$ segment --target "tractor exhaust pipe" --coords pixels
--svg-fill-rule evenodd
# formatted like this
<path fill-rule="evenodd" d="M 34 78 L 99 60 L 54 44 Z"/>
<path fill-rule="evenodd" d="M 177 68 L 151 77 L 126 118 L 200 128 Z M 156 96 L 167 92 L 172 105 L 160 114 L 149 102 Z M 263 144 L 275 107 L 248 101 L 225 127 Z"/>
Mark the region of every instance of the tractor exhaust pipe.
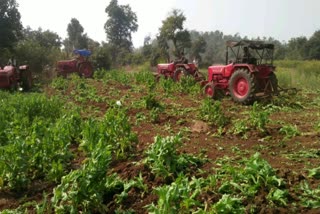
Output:
<path fill-rule="evenodd" d="M 228 65 L 228 47 L 226 47 L 226 60 L 225 64 Z"/>

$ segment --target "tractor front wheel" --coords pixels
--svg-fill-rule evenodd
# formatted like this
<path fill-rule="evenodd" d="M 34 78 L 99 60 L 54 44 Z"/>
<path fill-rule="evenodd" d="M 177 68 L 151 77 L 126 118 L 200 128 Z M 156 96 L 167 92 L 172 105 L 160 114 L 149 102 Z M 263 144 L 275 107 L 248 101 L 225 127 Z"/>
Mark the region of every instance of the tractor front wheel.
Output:
<path fill-rule="evenodd" d="M 185 68 L 181 67 L 179 68 L 177 68 L 174 73 L 174 81 L 175 81 L 179 82 L 181 79 L 182 78 L 188 75 L 189 75 L 189 73 Z"/>
<path fill-rule="evenodd" d="M 246 69 L 237 69 L 232 75 L 230 79 L 229 86 L 229 90 L 231 97 L 232 95 L 233 100 L 239 103 L 245 104 L 249 104 L 253 102 L 255 97 L 256 86 L 255 83 L 254 79 L 254 75 L 251 73 Z"/>
<path fill-rule="evenodd" d="M 204 92 L 206 96 L 212 98 L 212 99 L 216 98 L 216 91 L 214 86 L 212 82 L 207 83 L 204 87 Z"/>

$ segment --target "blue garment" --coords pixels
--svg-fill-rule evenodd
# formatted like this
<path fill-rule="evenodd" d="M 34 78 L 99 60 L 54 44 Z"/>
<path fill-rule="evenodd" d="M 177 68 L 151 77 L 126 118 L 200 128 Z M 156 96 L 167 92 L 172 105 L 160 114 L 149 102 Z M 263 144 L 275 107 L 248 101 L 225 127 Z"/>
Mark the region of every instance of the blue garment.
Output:
<path fill-rule="evenodd" d="M 83 49 L 84 50 L 77 50 L 77 49 L 73 51 L 73 53 L 78 54 L 81 56 L 87 57 L 91 55 L 91 51 Z"/>

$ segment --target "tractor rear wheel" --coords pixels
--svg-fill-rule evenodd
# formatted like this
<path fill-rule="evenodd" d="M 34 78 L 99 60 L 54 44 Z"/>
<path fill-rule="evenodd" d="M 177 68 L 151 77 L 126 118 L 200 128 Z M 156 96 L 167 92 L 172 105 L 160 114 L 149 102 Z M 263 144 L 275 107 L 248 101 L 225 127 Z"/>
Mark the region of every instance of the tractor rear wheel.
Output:
<path fill-rule="evenodd" d="M 175 81 L 179 82 L 181 79 L 182 78 L 188 75 L 189 75 L 189 73 L 185 68 L 181 67 L 180 67 L 176 69 L 174 73 L 174 81 Z"/>
<path fill-rule="evenodd" d="M 9 85 L 10 83 L 9 88 L 9 90 L 12 92 L 17 90 L 18 86 L 17 81 L 15 80 L 10 80 Z"/>
<path fill-rule="evenodd" d="M 244 104 L 249 104 L 253 102 L 255 97 L 256 86 L 254 78 L 254 75 L 251 73 L 246 69 L 237 69 L 232 75 L 230 79 L 229 86 L 229 91 L 234 101 Z"/>
<path fill-rule="evenodd" d="M 31 89 L 32 85 L 32 75 L 30 70 L 23 70 L 25 71 L 21 71 L 21 85 L 24 91 L 27 91 Z"/>
<path fill-rule="evenodd" d="M 92 78 L 93 76 L 93 69 L 90 63 L 81 63 L 79 66 L 79 75 L 82 77 L 88 78 Z"/>

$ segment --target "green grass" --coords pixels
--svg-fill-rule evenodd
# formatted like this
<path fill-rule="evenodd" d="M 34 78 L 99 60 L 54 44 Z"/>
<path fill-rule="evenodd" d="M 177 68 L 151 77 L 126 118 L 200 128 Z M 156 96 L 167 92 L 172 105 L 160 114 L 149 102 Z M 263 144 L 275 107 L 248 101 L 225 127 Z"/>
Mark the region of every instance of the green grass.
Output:
<path fill-rule="evenodd" d="M 300 89 L 315 90 L 320 90 L 320 84 L 319 86 L 320 76 L 320 61 L 303 61 L 285 60 L 280 61 L 275 61 L 275 65 L 277 68 L 277 76 L 279 81 L 279 85 L 285 87 L 296 87 Z"/>

